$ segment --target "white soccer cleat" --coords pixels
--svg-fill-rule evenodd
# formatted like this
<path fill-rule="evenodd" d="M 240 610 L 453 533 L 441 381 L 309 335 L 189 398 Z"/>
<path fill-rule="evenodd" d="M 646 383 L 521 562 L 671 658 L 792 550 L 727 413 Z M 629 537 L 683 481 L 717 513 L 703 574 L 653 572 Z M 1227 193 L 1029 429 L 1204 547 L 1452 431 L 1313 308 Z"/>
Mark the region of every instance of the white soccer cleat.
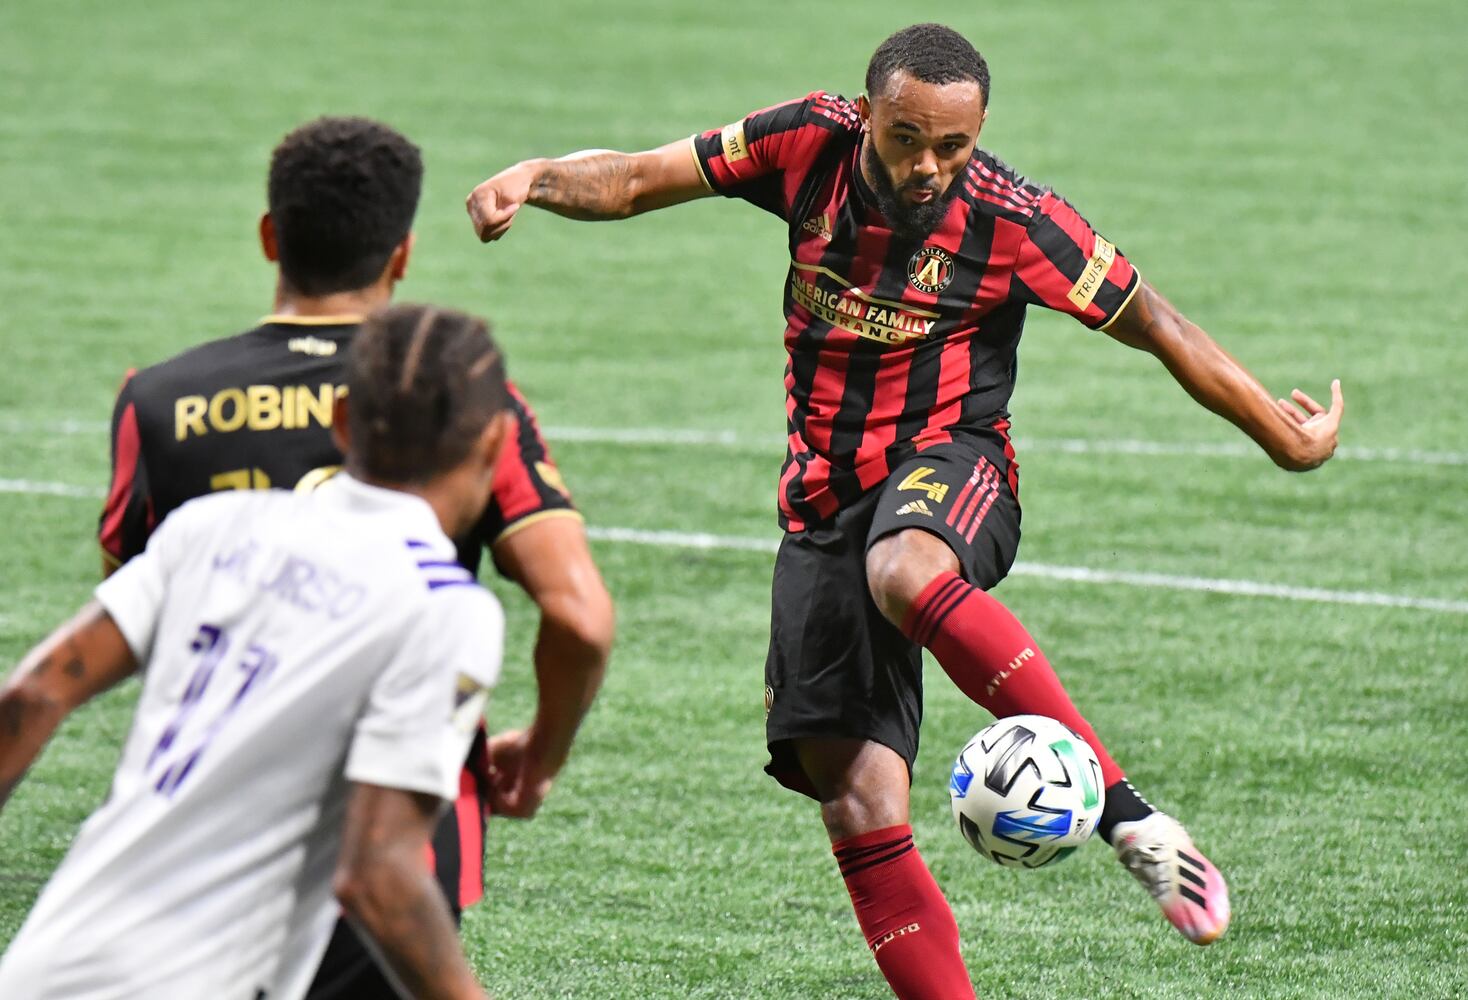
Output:
<path fill-rule="evenodd" d="M 1218 870 L 1193 844 L 1184 828 L 1175 819 L 1161 812 L 1154 812 L 1141 820 L 1117 824 L 1114 833 L 1114 844 L 1118 859 L 1147 890 L 1172 925 L 1188 939 L 1199 945 L 1207 945 L 1221 936 L 1227 928 L 1231 913 L 1227 885 Z"/>

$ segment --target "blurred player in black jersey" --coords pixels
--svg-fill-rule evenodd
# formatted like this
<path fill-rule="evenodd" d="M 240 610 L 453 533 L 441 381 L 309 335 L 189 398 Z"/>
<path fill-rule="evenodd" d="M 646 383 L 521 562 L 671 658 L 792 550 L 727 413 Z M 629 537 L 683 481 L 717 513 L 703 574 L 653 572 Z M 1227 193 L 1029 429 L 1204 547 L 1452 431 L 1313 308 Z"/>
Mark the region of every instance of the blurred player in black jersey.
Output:
<path fill-rule="evenodd" d="M 106 573 L 142 551 L 151 532 L 168 513 L 193 497 L 221 489 L 310 487 L 331 475 L 342 461 L 329 430 L 334 398 L 345 391 L 345 355 L 364 315 L 387 303 L 409 262 L 422 175 L 420 150 L 391 128 L 360 118 L 322 118 L 290 132 L 271 155 L 267 210 L 258 224 L 262 249 L 279 272 L 272 311 L 254 329 L 193 348 L 163 363 L 129 374 L 118 396 L 112 423 L 112 480 L 98 528 Z M 433 836 L 433 865 L 456 915 L 483 895 L 483 824 L 487 813 L 526 819 L 535 813 L 565 760 L 578 726 L 601 684 L 613 633 L 613 608 L 587 545 L 583 524 L 539 433 L 534 413 L 512 384 L 512 408 L 517 422 L 496 472 L 492 500 L 473 532 L 458 541 L 460 563 L 475 571 L 487 547 L 498 571 L 522 587 L 541 609 L 535 664 L 540 702 L 529 727 L 477 740 L 461 779 L 461 795 Z M 396 996 L 344 920 L 338 927 L 310 996 L 318 1000 Z"/>
<path fill-rule="evenodd" d="M 1098 830 L 1183 936 L 1205 945 L 1225 932 L 1231 911 L 1225 880 L 1177 821 L 1144 802 L 1068 695 L 1034 637 L 989 591 L 1006 577 L 1020 539 L 1019 487 L 1007 406 L 1015 384 L 1017 348 L 1029 306 L 1051 308 L 1158 358 L 1193 399 L 1239 426 L 1282 468 L 1304 472 L 1332 456 L 1344 405 L 1338 381 L 1328 409 L 1296 389 L 1293 402 L 1278 399 L 1141 277 L 1128 258 L 1051 188 L 1033 183 L 976 144 L 987 114 L 990 81 L 987 63 L 964 37 L 941 24 L 918 24 L 881 43 L 868 64 L 865 95 L 854 101 L 819 90 L 659 148 L 632 154 L 601 150 L 513 164 L 479 185 L 467 200 L 471 220 L 485 242 L 504 236 L 525 204 L 583 220 L 616 219 L 716 194 L 749 202 L 785 221 L 790 268 L 784 290 L 788 443 L 778 498 L 784 537 L 776 558 L 765 694 L 771 776 L 816 799 L 867 945 L 902 1000 L 972 998 L 953 915 L 912 842 L 908 790 L 922 711 L 923 647 L 966 695 L 998 717 L 1031 713 L 1054 717 L 1083 735 L 1097 752 L 1107 795 Z"/>

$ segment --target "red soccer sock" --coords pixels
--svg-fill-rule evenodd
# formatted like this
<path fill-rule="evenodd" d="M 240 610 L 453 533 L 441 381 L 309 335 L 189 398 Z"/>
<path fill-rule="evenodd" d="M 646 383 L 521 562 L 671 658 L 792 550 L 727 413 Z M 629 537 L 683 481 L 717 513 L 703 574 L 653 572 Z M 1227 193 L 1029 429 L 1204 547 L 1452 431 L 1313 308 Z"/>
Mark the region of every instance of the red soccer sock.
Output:
<path fill-rule="evenodd" d="M 1014 615 L 991 595 L 967 583 L 955 573 L 947 572 L 932 579 L 909 610 L 901 630 L 914 642 L 928 648 L 961 691 L 998 718 L 1026 713 L 1053 717 L 1081 735 L 1097 754 L 1107 788 L 1124 778 L 1124 774 L 1070 698 L 1036 642 Z"/>
<path fill-rule="evenodd" d="M 967 1000 L 976 996 L 960 954 L 958 929 L 951 910 L 914 844 L 909 824 L 873 831 L 840 841 L 832 847 L 864 935 L 883 974 L 899 1000 Z"/>

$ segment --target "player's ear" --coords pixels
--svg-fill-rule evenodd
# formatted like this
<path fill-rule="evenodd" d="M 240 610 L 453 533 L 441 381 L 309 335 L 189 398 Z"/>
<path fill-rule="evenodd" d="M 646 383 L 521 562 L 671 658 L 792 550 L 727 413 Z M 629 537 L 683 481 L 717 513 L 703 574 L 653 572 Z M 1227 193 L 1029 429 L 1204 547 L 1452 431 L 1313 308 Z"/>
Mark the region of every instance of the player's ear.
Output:
<path fill-rule="evenodd" d="M 515 419 L 510 410 L 505 409 L 493 417 L 482 431 L 477 445 L 477 449 L 487 468 L 491 469 L 495 467 L 513 429 Z"/>
<path fill-rule="evenodd" d="M 349 412 L 348 397 L 344 394 L 336 396 L 333 404 L 331 433 L 334 444 L 345 457 L 350 449 L 351 442 L 348 416 Z"/>
<path fill-rule="evenodd" d="M 279 257 L 277 239 L 273 219 L 268 211 L 262 214 L 259 223 L 259 236 L 263 253 L 268 262 L 278 263 Z"/>
<path fill-rule="evenodd" d="M 871 127 L 870 125 L 871 107 L 867 96 L 863 94 L 858 96 L 856 103 L 857 109 L 862 122 L 862 127 L 864 132 L 870 132 Z"/>
<path fill-rule="evenodd" d="M 399 245 L 394 248 L 388 264 L 388 275 L 393 282 L 402 281 L 406 274 L 408 262 L 415 244 L 416 236 L 411 231 Z"/>

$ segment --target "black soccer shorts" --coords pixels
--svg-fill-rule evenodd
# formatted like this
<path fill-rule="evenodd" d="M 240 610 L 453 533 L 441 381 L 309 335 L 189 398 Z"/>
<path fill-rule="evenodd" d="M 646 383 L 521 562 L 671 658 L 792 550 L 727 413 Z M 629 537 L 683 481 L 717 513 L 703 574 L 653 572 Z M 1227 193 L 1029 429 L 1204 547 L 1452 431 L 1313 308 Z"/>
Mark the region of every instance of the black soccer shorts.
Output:
<path fill-rule="evenodd" d="M 456 924 L 460 923 L 463 907 L 471 902 L 464 897 L 463 870 L 467 866 L 470 884 L 483 888 L 483 845 L 485 841 L 487 789 L 478 785 L 473 801 L 458 801 L 441 816 L 434 830 L 430 844 L 434 871 Z M 343 914 L 338 919 L 326 950 L 306 995 L 306 1000 L 397 1000 L 401 995 L 382 969 L 355 927 Z M 482 728 L 475 736 L 469 752 L 469 772 L 476 773 L 484 771 L 488 752 L 485 733 Z M 478 835 L 465 837 L 462 825 L 465 810 L 473 814 L 468 820 L 478 824 Z"/>
<path fill-rule="evenodd" d="M 906 760 L 910 774 L 917 753 L 922 707 L 922 652 L 879 612 L 868 589 L 864 560 L 871 545 L 885 536 L 914 527 L 940 536 L 957 555 L 965 581 L 989 590 L 1006 576 L 1017 554 L 1020 532 L 1016 466 L 1006 454 L 1005 440 L 996 435 L 971 435 L 928 448 L 901 465 L 887 480 L 827 522 L 785 535 L 776 557 L 772 590 L 771 640 L 766 665 L 767 738 L 771 759 L 765 771 L 785 786 L 815 798 L 815 790 L 799 765 L 791 741 L 811 737 L 850 737 L 873 741 L 893 749 Z"/>

